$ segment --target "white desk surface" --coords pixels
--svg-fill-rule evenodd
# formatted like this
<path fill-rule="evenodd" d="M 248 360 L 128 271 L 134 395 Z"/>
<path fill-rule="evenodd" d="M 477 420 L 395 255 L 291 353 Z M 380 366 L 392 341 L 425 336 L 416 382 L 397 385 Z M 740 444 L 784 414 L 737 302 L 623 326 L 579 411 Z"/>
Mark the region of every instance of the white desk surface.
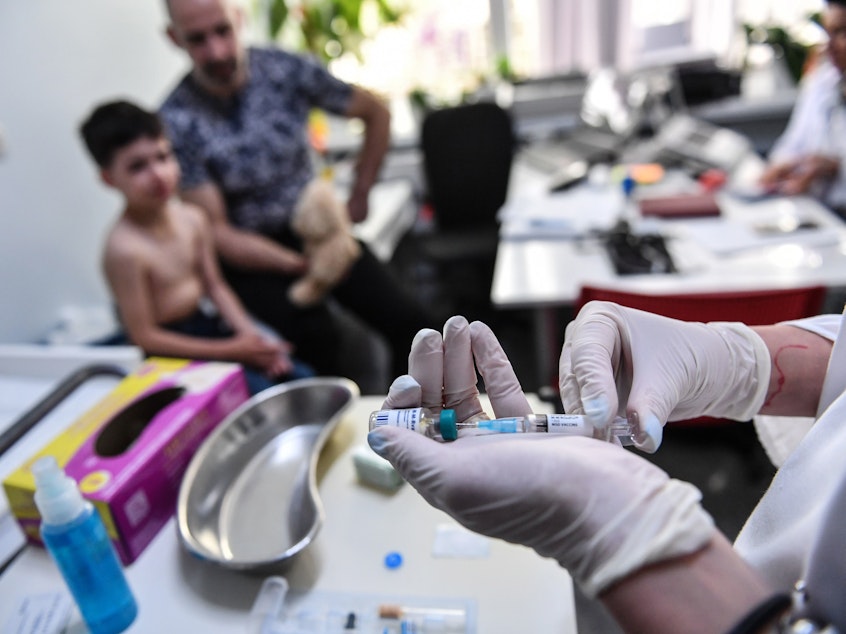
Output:
<path fill-rule="evenodd" d="M 495 305 L 505 308 L 567 306 L 576 302 L 582 285 L 590 284 L 635 292 L 665 294 L 784 288 L 818 284 L 830 287 L 846 287 L 846 226 L 840 218 L 811 198 L 801 197 L 747 203 L 726 194 L 719 194 L 722 216 L 716 219 L 650 221 L 650 228 L 669 237 L 668 247 L 681 272 L 675 274 L 617 275 L 599 240 L 564 237 L 551 228 L 545 236 L 542 230 L 516 238 L 502 237 L 499 245 L 491 295 Z M 513 203 L 521 197 L 517 213 L 531 214 L 542 207 L 547 215 L 552 200 L 560 211 L 560 219 L 578 218 L 582 228 L 596 218 L 595 228 L 608 228 L 610 216 L 602 204 L 623 204 L 607 193 L 599 195 L 597 204 L 591 209 L 586 192 L 590 185 L 581 185 L 566 192 L 550 195 L 544 192 L 544 178 L 519 165 L 515 172 L 509 213 L 515 213 Z M 742 243 L 752 224 L 771 224 L 792 219 L 813 221 L 821 228 Z M 502 233 L 507 236 L 508 224 L 504 219 Z"/>
<path fill-rule="evenodd" d="M 348 411 L 324 449 L 318 467 L 320 493 L 327 517 L 318 537 L 285 574 L 292 589 L 416 597 L 456 597 L 476 600 L 479 634 L 512 634 L 516 632 L 576 632 L 571 577 L 553 561 L 541 558 L 529 549 L 491 540 L 489 557 L 481 559 L 436 559 L 430 554 L 437 525 L 455 523 L 447 516 L 429 506 L 408 484 L 392 495 L 358 485 L 349 452 L 365 440 L 367 415 L 381 404 L 381 397 L 362 397 Z M 135 563 L 127 569 L 128 579 L 139 603 L 139 616 L 129 632 L 245 632 L 249 612 L 263 578 L 227 571 L 192 558 L 180 548 L 173 519 Z M 4 626 L 25 597 L 64 589 L 63 582 L 45 550 L 29 545 L 0 578 L 0 626 Z M 387 570 L 382 560 L 389 551 L 401 552 L 405 561 L 399 569 Z M 73 613 L 70 631 L 80 631 L 78 614 Z"/>

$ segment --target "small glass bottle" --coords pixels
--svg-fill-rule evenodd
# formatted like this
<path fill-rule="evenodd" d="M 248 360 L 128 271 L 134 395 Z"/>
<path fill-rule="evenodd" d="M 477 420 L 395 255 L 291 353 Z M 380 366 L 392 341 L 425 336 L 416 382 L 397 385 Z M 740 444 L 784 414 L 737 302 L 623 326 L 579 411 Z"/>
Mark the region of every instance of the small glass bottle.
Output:
<path fill-rule="evenodd" d="M 455 411 L 451 409 L 444 409 L 439 411 L 427 408 L 418 407 L 405 409 L 380 410 L 371 413 L 369 421 L 369 430 L 384 426 L 392 426 L 412 430 L 432 438 L 442 438 L 446 440 L 456 440 L 458 428 L 463 425 L 456 422 Z"/>
<path fill-rule="evenodd" d="M 51 455 L 36 460 L 32 467 L 36 485 L 35 502 L 41 516 L 41 535 L 47 549 L 56 563 L 78 606 L 81 614 L 92 634 L 116 634 L 125 630 L 137 616 L 137 604 L 126 581 L 122 567 L 102 521 L 92 504 L 83 498 L 74 480 L 66 475 Z"/>
<path fill-rule="evenodd" d="M 624 446 L 633 445 L 631 426 L 625 418 L 618 417 L 604 430 L 597 430 L 584 415 L 566 414 L 530 414 L 523 416 L 475 420 L 457 422 L 454 410 L 445 408 L 439 412 L 428 408 L 408 408 L 410 409 L 381 410 L 370 413 L 369 430 L 382 426 L 391 426 L 409 429 L 436 439 L 455 440 L 461 430 L 474 429 L 489 433 L 543 433 L 590 437 L 611 441 L 614 437 Z"/>

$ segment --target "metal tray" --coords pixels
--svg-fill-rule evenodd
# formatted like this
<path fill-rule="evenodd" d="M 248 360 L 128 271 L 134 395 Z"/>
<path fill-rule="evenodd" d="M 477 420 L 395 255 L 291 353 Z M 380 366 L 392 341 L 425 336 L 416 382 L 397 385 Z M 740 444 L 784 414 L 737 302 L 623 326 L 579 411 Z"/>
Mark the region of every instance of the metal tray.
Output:
<path fill-rule="evenodd" d="M 181 543 L 193 555 L 231 569 L 264 573 L 283 569 L 313 541 L 323 522 L 323 510 L 316 486 L 316 465 L 321 449 L 343 413 L 360 394 L 356 384 L 344 378 L 309 378 L 274 386 L 256 395 L 230 414 L 203 443 L 191 461 L 181 484 L 178 500 L 177 521 Z"/>

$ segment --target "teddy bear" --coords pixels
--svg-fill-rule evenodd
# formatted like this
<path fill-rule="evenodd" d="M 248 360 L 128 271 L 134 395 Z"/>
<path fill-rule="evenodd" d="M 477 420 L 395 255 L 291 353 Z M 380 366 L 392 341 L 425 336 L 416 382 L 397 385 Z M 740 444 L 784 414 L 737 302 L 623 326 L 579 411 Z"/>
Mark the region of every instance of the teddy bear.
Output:
<path fill-rule="evenodd" d="M 306 273 L 289 288 L 288 297 L 293 304 L 304 307 L 316 304 L 344 277 L 361 254 L 361 246 L 352 234 L 352 225 L 345 206 L 336 195 L 332 184 L 324 178 L 316 178 L 307 185 L 300 196 L 293 212 L 291 228 L 303 241 L 303 251 L 308 263 Z"/>

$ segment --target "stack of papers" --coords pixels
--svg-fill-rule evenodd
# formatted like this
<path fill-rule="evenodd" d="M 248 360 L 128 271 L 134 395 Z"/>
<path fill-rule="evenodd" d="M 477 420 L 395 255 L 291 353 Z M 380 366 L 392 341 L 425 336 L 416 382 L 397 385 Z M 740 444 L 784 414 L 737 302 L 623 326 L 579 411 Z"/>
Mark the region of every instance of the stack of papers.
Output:
<path fill-rule="evenodd" d="M 509 200 L 500 211 L 499 217 L 501 224 L 500 234 L 503 239 L 572 239 L 582 237 L 596 231 L 606 230 L 612 227 L 619 218 L 623 209 L 623 197 L 619 191 L 608 188 L 581 187 L 572 190 L 552 195 L 519 197 Z"/>
<path fill-rule="evenodd" d="M 696 243 L 717 255 L 729 255 L 748 250 L 788 244 L 796 244 L 802 246 L 816 247 L 837 244 L 840 239 L 840 234 L 835 228 L 812 225 L 785 230 L 778 230 L 774 225 L 748 224 L 736 221 L 727 222 L 716 219 L 687 220 L 684 229 L 686 235 Z"/>

